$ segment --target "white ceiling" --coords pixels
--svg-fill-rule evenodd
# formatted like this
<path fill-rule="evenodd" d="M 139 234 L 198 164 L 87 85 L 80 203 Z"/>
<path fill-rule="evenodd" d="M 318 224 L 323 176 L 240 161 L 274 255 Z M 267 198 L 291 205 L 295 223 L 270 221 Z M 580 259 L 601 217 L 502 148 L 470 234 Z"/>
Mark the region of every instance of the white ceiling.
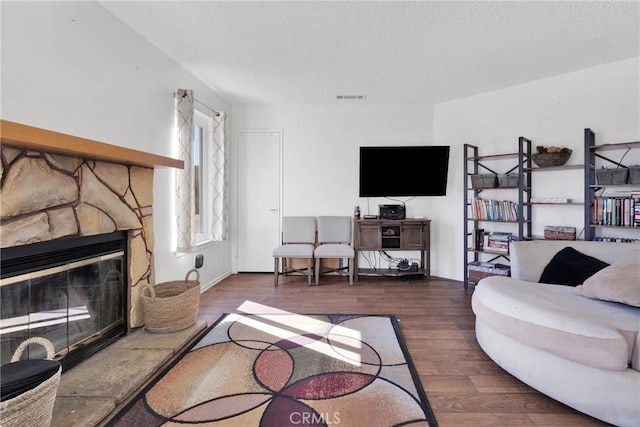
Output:
<path fill-rule="evenodd" d="M 235 103 L 260 103 L 327 104 L 336 103 L 336 96 L 366 94 L 366 101 L 339 101 L 375 104 L 430 104 L 458 98 L 623 59 L 640 56 L 640 2 L 586 1 L 466 1 L 377 1 L 371 2 L 349 1 L 257 1 L 100 1 L 104 7 L 230 102 Z"/>

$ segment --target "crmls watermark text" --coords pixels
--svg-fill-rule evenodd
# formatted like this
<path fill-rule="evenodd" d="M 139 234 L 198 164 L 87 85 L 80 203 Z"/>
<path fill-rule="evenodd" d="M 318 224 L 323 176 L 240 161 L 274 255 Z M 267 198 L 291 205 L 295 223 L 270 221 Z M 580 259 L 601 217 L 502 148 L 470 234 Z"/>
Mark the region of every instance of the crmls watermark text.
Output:
<path fill-rule="evenodd" d="M 295 425 L 303 425 L 319 424 L 323 423 L 327 425 L 336 425 L 340 423 L 340 416 L 339 412 L 328 413 L 302 412 L 292 412 L 289 417 L 290 422 Z"/>

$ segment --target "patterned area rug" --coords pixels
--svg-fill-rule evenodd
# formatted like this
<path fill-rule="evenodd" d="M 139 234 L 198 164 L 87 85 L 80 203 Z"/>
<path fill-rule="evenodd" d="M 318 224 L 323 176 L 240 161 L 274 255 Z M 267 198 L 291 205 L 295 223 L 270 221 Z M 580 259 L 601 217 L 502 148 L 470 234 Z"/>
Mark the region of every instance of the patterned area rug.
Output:
<path fill-rule="evenodd" d="M 368 315 L 225 314 L 205 334 L 170 367 L 160 375 L 109 423 L 114 426 L 170 426 L 191 424 L 246 427 L 253 426 L 344 426 L 348 427 L 391 426 L 438 426 L 403 341 L 394 316 Z"/>

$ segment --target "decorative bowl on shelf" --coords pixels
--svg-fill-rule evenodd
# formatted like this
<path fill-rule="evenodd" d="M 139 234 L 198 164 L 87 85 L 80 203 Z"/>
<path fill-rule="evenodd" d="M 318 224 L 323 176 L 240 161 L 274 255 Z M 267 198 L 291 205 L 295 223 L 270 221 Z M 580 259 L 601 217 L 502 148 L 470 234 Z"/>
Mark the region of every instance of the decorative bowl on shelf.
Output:
<path fill-rule="evenodd" d="M 572 150 L 568 148 L 551 147 L 537 146 L 536 148 L 537 152 L 532 155 L 532 160 L 538 167 L 548 167 L 564 165 L 568 160 L 572 154 Z"/>

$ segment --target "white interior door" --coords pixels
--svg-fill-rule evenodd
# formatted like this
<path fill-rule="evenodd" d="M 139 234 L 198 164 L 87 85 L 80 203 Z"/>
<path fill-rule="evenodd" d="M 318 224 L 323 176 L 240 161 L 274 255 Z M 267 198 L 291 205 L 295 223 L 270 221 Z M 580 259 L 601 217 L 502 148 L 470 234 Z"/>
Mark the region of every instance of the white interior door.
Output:
<path fill-rule="evenodd" d="M 273 262 L 272 251 L 280 242 L 281 143 L 282 139 L 282 132 L 277 130 L 269 131 L 238 131 L 238 257 L 237 264 L 239 272 L 273 272 Z"/>

